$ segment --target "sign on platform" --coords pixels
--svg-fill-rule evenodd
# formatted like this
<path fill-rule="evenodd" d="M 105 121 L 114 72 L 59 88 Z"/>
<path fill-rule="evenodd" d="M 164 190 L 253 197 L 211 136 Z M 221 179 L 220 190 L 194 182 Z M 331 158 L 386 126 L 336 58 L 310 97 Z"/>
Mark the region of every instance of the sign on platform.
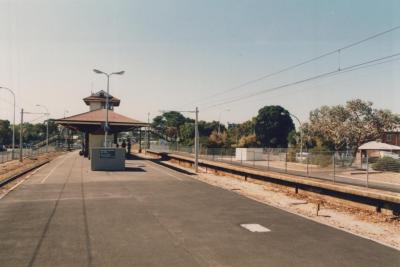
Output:
<path fill-rule="evenodd" d="M 116 155 L 116 153 L 114 149 L 101 149 L 100 152 L 100 158 L 103 159 L 114 159 Z"/>

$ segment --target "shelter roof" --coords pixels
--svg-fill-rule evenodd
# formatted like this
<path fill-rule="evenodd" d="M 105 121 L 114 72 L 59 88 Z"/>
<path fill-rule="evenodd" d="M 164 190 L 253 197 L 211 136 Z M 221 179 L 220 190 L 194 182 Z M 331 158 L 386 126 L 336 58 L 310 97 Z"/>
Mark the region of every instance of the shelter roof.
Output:
<path fill-rule="evenodd" d="M 400 146 L 397 146 L 379 142 L 373 141 L 361 145 L 358 149 L 361 150 L 374 150 L 391 151 L 400 151 Z"/>
<path fill-rule="evenodd" d="M 100 125 L 105 122 L 106 114 L 106 109 L 100 109 L 91 111 L 79 114 L 65 118 L 56 120 L 55 123 L 66 125 L 64 124 L 75 124 Z M 135 119 L 133 119 L 115 112 L 113 110 L 109 110 L 108 117 L 110 126 L 132 126 L 143 127 L 148 125 L 148 124 Z"/>

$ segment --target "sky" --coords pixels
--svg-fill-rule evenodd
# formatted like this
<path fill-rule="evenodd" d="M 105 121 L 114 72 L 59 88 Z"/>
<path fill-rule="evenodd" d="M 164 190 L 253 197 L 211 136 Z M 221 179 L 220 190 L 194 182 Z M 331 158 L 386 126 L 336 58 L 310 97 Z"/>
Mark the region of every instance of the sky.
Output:
<path fill-rule="evenodd" d="M 53 118 L 62 118 L 63 114 L 72 115 L 88 111 L 82 99 L 91 93 L 106 88 L 106 77 L 93 72 L 93 67 L 106 72 L 126 71 L 123 76 L 111 76 L 110 93 L 122 100 L 117 112 L 144 121 L 157 115 L 163 110 L 192 110 L 199 105 L 200 119 L 227 122 L 242 122 L 256 115 L 259 109 L 266 105 L 281 105 L 305 122 L 310 111 L 323 105 L 337 105 L 356 98 L 372 101 L 377 108 L 384 108 L 400 114 L 400 61 L 398 56 L 387 63 L 297 85 L 247 98 L 243 96 L 331 71 L 386 56 L 400 52 L 400 29 L 306 65 L 234 90 L 229 90 L 238 85 L 330 51 L 400 25 L 400 1 L 338 0 L 274 0 L 160 0 L 156 1 L 112 0 L 0 0 L 0 86 L 11 88 L 16 93 L 17 108 L 32 112 L 43 112 L 36 104 L 46 105 Z M 0 119 L 12 119 L 12 98 L 8 92 L 0 89 Z M 43 120 L 42 115 L 26 115 L 26 121 L 39 122 Z M 227 104 L 221 104 L 231 99 L 240 100 Z"/>

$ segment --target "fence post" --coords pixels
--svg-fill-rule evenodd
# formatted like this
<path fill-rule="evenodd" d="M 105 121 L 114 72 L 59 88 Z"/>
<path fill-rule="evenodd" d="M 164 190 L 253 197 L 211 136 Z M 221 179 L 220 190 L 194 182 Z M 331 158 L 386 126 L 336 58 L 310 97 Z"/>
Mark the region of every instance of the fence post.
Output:
<path fill-rule="evenodd" d="M 287 167 L 287 165 L 288 161 L 287 163 L 288 159 L 288 151 L 286 148 L 285 159 L 285 172 L 287 173 L 288 172 Z"/>
<path fill-rule="evenodd" d="M 368 151 L 366 151 L 366 187 L 369 187 L 369 160 Z"/>
<path fill-rule="evenodd" d="M 335 153 L 333 155 L 333 182 L 335 183 L 336 168 L 336 164 Z"/>
<path fill-rule="evenodd" d="M 310 154 L 308 154 L 307 157 L 306 168 L 307 166 L 307 177 L 309 177 L 309 160 Z"/>

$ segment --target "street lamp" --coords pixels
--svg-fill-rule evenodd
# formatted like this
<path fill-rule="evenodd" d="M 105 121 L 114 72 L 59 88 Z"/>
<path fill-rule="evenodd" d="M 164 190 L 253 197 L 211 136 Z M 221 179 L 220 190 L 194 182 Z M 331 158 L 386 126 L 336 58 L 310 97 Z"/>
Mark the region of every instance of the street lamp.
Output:
<path fill-rule="evenodd" d="M 104 127 L 105 133 L 104 147 L 107 147 L 107 137 L 109 129 L 109 119 L 108 115 L 109 111 L 109 80 L 111 75 L 122 75 L 126 72 L 124 71 L 122 71 L 110 73 L 106 73 L 97 69 L 93 69 L 93 71 L 97 74 L 103 74 L 107 76 L 107 85 L 106 104 L 106 123 Z"/>
<path fill-rule="evenodd" d="M 221 119 L 221 114 L 226 111 L 227 112 L 231 111 L 229 110 L 231 109 L 227 109 L 220 111 L 218 119 L 218 136 L 220 133 Z"/>
<path fill-rule="evenodd" d="M 64 110 L 64 118 L 66 118 L 66 114 L 70 113 L 69 112 L 68 110 Z"/>
<path fill-rule="evenodd" d="M 303 129 L 302 124 L 298 117 L 288 111 L 286 112 L 282 112 L 281 115 L 286 115 L 288 114 L 293 117 L 298 121 L 300 129 L 300 157 L 302 160 L 303 154 Z"/>
<path fill-rule="evenodd" d="M 48 108 L 46 106 L 38 104 L 35 105 L 38 107 L 42 107 L 46 111 L 45 115 L 47 115 L 46 126 L 46 152 L 48 152 L 49 140 L 49 116 L 50 114 Z"/>
<path fill-rule="evenodd" d="M 12 132 L 13 130 L 12 139 L 12 159 L 14 159 L 15 141 L 15 112 L 16 104 L 15 93 L 10 89 L 6 87 L 0 87 L 0 89 L 3 89 L 10 92 L 12 94 L 13 98 L 13 109 L 14 107 L 13 114 L 13 127 Z"/>

